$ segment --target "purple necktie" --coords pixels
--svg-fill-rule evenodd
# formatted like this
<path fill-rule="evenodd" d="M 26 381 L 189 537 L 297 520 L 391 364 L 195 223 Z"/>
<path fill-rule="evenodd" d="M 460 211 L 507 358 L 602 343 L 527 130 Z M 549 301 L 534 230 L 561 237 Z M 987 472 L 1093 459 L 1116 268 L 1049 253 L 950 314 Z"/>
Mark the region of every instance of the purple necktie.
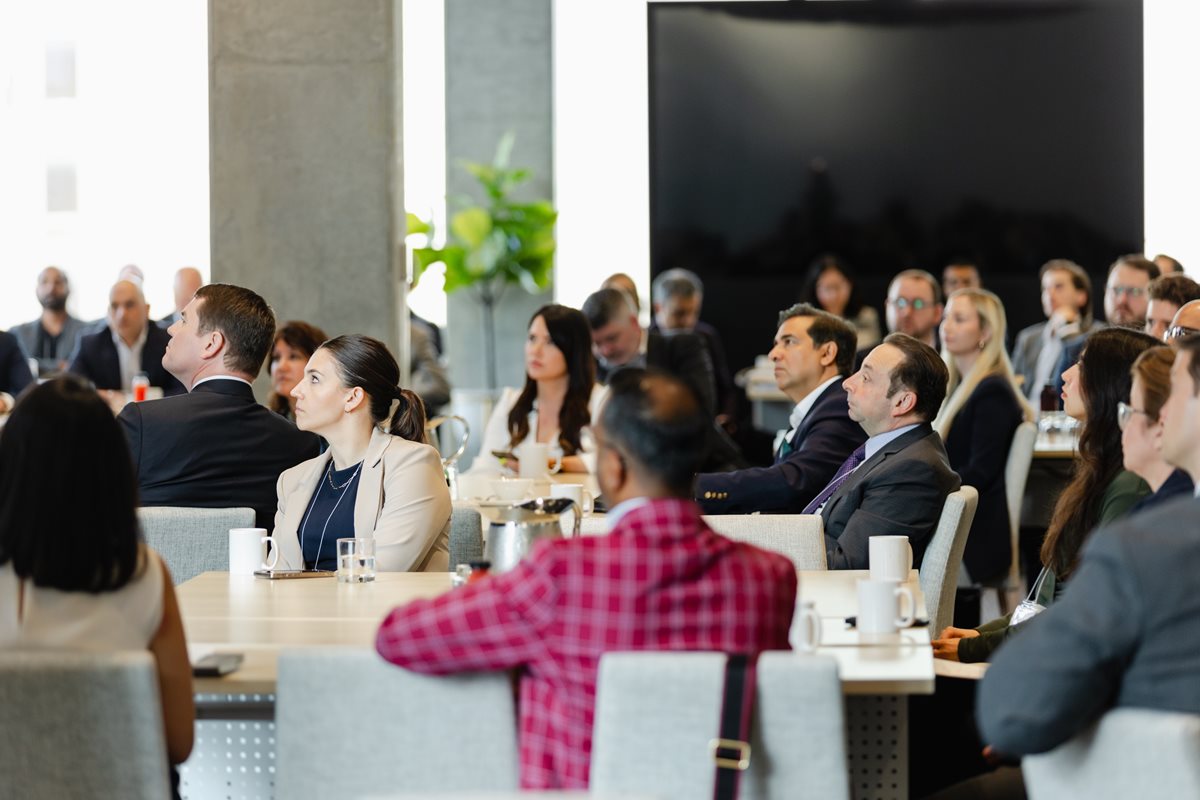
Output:
<path fill-rule="evenodd" d="M 853 471 L 865 459 L 865 443 L 857 448 L 843 463 L 828 485 L 803 509 L 802 513 L 807 514 L 816 513 L 846 480 Z"/>

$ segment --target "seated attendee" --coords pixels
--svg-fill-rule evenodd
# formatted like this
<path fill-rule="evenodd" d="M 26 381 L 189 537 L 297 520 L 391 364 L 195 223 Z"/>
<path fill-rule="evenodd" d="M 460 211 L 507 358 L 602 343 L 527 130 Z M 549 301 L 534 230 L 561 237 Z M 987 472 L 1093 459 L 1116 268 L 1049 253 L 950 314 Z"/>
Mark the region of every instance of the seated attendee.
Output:
<path fill-rule="evenodd" d="M 606 391 L 595 380 L 595 364 L 590 352 L 591 339 L 587 321 L 581 311 L 552 303 L 538 309 L 531 318 L 525 344 L 526 381 L 521 389 L 505 388 L 485 428 L 481 450 L 472 467 L 473 472 L 498 472 L 503 465 L 493 452 L 512 452 L 526 442 L 550 444 L 556 456 L 561 455 L 563 470 L 569 472 L 592 472 L 595 466 L 595 445 L 590 426 L 597 416 Z"/>
<path fill-rule="evenodd" d="M 82 336 L 70 361 L 69 370 L 91 381 L 110 405 L 119 409 L 124 403 L 125 395 L 131 392 L 133 379 L 139 373 L 145 373 L 151 386 L 160 387 L 167 396 L 182 394 L 187 390 L 163 365 L 163 358 L 170 337 L 168 333 L 150 322 L 148 305 L 139 286 L 129 280 L 120 280 L 110 290 L 107 325 L 96 332 Z"/>
<path fill-rule="evenodd" d="M 941 321 L 943 310 L 943 297 L 940 284 L 931 274 L 923 270 L 911 269 L 898 273 L 889 284 L 885 313 L 889 332 L 906 334 L 934 349 L 938 346 L 937 328 Z"/>
<path fill-rule="evenodd" d="M 871 348 L 878 344 L 881 338 L 880 322 L 876 310 L 862 301 L 853 274 L 848 266 L 834 255 L 825 255 L 817 257 L 810 266 L 801 290 L 801 301 L 848 321 L 856 330 L 858 350 Z"/>
<path fill-rule="evenodd" d="M 25 354 L 16 337 L 11 334 L 0 331 L 0 415 L 9 412 L 14 404 L 14 397 L 35 381 Z"/>
<path fill-rule="evenodd" d="M 1173 348 L 1178 348 L 1180 340 L 1188 336 L 1200 333 L 1200 300 L 1194 300 L 1182 305 L 1174 317 L 1170 327 L 1164 336 L 1164 340 Z"/>
<path fill-rule="evenodd" d="M 426 443 L 423 404 L 414 392 L 399 387 L 400 368 L 383 343 L 362 335 L 346 335 L 324 342 L 310 358 L 300 383 L 293 388 L 297 427 L 321 436 L 330 445 L 326 452 L 283 472 L 278 481 L 278 503 L 273 534 L 280 551 L 281 568 L 335 570 L 337 566 L 336 538 L 374 538 L 379 571 L 448 571 L 448 537 L 451 503 L 438 451 Z"/>
<path fill-rule="evenodd" d="M 226 284 L 211 284 L 200 289 L 184 309 L 181 320 L 172 326 L 162 365 L 189 390 L 185 395 L 126 405 L 119 417 L 128 439 L 137 476 L 141 503 L 146 506 L 249 507 L 255 510 L 257 527 L 271 528 L 276 509 L 276 481 L 283 471 L 319 453 L 319 437 L 296 429 L 294 425 L 256 402 L 251 386 L 270 350 L 276 318 L 264 299 L 250 290 Z"/>
<path fill-rule="evenodd" d="M 686 385 L 669 376 L 630 369 L 615 375 L 597 428 L 599 484 L 612 503 L 609 535 L 538 541 L 527 557 L 508 572 L 484 578 L 436 598 L 417 601 L 392 611 L 379 629 L 376 648 L 385 659 L 406 668 L 430 674 L 519 668 L 520 784 L 527 789 L 587 789 L 598 669 L 600 657 L 610 650 L 699 650 L 749 654 L 770 649 L 786 650 L 795 601 L 796 571 L 786 557 L 718 536 L 705 525 L 695 504 L 688 499 L 708 419 Z"/>
<path fill-rule="evenodd" d="M 728 419 L 736 415 L 736 389 L 719 332 L 711 325 L 700 319 L 704 296 L 703 285 L 698 276 L 686 269 L 670 269 L 659 274 L 652 283 L 653 316 L 649 331 L 670 334 L 681 332 L 695 333 L 703 338 L 713 367 L 718 414 Z"/>
<path fill-rule="evenodd" d="M 1063 401 L 1066 414 L 1082 423 L 1074 475 L 1058 499 L 1041 550 L 1043 569 L 1032 584 L 1030 598 L 1044 609 L 1056 601 L 1077 564 L 1080 548 L 1092 529 L 1124 516 L 1150 489 L 1136 474 L 1124 470 L 1117 411 L 1121 402 L 1128 403 L 1131 383 L 1130 369 L 1139 355 L 1157 343 L 1150 336 L 1124 328 L 1108 328 L 1091 334 L 1079 362 L 1064 375 Z M 966 662 L 984 661 L 1018 629 L 1009 614 L 973 629 L 947 627 L 933 643 L 935 657 Z"/>
<path fill-rule="evenodd" d="M 10 332 L 19 340 L 27 356 L 37 359 L 39 376 L 46 377 L 66 369 L 79 338 L 88 328 L 88 323 L 71 316 L 66 309 L 70 288 L 67 274 L 57 267 L 48 266 L 39 273 L 36 290 L 37 298 L 43 310 L 39 318 L 12 328 Z"/>
<path fill-rule="evenodd" d="M 1144 332 L 1161 341 L 1165 341 L 1167 332 L 1171 325 L 1175 315 L 1181 307 L 1192 301 L 1200 299 L 1200 285 L 1184 274 L 1162 275 L 1147 286 L 1148 302 Z"/>
<path fill-rule="evenodd" d="M 1042 310 L 1048 321 L 1029 326 L 1018 333 L 1012 352 L 1013 371 L 1021 380 L 1022 391 L 1035 408 L 1039 408 L 1044 387 L 1053 384 L 1053 372 L 1058 362 L 1065 341 L 1092 329 L 1091 279 L 1077 263 L 1064 259 L 1055 259 L 1045 263 L 1040 269 L 1041 300 Z"/>
<path fill-rule="evenodd" d="M 943 443 L 931 424 L 945 396 L 948 376 L 946 367 L 935 350 L 905 334 L 891 334 L 867 356 L 861 369 L 845 381 L 850 418 L 859 423 L 868 437 L 839 468 L 830 483 L 806 506 L 803 513 L 819 513 L 823 517 L 828 567 L 832 569 L 868 569 L 869 538 L 874 534 L 907 535 L 912 546 L 914 566 L 920 566 L 927 545 L 939 522 L 946 497 L 961 486 L 959 477 L 951 470 Z"/>
<path fill-rule="evenodd" d="M 417 320 L 411 319 L 409 327 L 409 345 L 410 387 L 423 401 L 427 414 L 431 414 L 437 409 L 449 403 L 451 398 L 451 387 L 445 368 L 441 362 L 439 351 L 429 333 L 429 326 L 418 324 Z"/>
<path fill-rule="evenodd" d="M 296 398 L 290 393 L 302 379 L 307 362 L 320 345 L 329 338 L 323 330 L 305 321 L 287 321 L 276 331 L 268 364 L 272 390 L 267 403 L 272 411 L 294 422 Z"/>
<path fill-rule="evenodd" d="M 175 273 L 173 285 L 174 307 L 172 313 L 159 320 L 157 324 L 165 329 L 179 320 L 182 310 L 203 284 L 203 277 L 199 270 L 194 267 L 182 267 Z"/>
<path fill-rule="evenodd" d="M 1177 274 L 1185 272 L 1181 262 L 1170 256 L 1165 254 L 1158 254 L 1152 260 L 1159 269 L 1161 275 Z"/>
<path fill-rule="evenodd" d="M 1160 412 L 1171 391 L 1171 369 L 1176 357 L 1175 351 L 1165 346 L 1158 346 L 1143 352 L 1133 364 L 1129 404 L 1121 403 L 1118 407 L 1118 423 L 1122 433 L 1123 462 L 1125 469 L 1141 477 L 1148 485 L 1152 493 L 1141 499 L 1131 510 L 1131 514 L 1138 513 L 1180 495 L 1191 495 L 1194 490 L 1193 482 L 1185 470 L 1168 462 L 1163 453 L 1163 425 L 1160 419 Z"/>
<path fill-rule="evenodd" d="M 601 289 L 616 289 L 625 292 L 629 300 L 635 311 L 640 313 L 641 309 L 640 298 L 636 284 L 630 275 L 623 273 L 614 273 L 604 280 L 601 285 Z"/>
<path fill-rule="evenodd" d="M 849 417 L 843 380 L 851 373 L 857 333 L 846 321 L 806 304 L 798 304 L 782 312 L 770 357 L 774 364 L 776 385 L 796 404 L 790 417 L 790 426 L 781 443 L 772 466 L 721 473 L 706 473 L 698 476 L 694 494 L 705 513 L 720 514 L 745 513 L 799 513 L 831 479 L 840 465 L 867 437 L 861 426 Z"/>
<path fill-rule="evenodd" d="M 1006 317 L 1004 308 L 997 295 L 982 289 L 961 289 L 949 298 L 941 325 L 942 355 L 949 371 L 949 396 L 933 425 L 942 436 L 951 467 L 965 484 L 974 487 L 980 495 L 964 553 L 964 563 L 969 579 L 975 583 L 989 583 L 1008 574 L 1012 556 L 1011 530 L 1008 510 L 1005 471 L 1013 436 L 1020 422 L 1034 419 L 1034 413 L 1017 388 L 1005 349 Z"/>
<path fill-rule="evenodd" d="M 982 289 L 983 285 L 978 266 L 970 260 L 954 260 L 943 269 L 942 281 L 943 295 L 947 298 L 956 291 L 963 289 Z"/>
<path fill-rule="evenodd" d="M 639 323 L 636 310 L 632 307 L 625 292 L 617 289 L 602 289 L 588 296 L 581 308 L 590 326 L 594 353 L 598 362 L 597 378 L 605 384 L 616 370 L 634 367 L 659 369 L 679 378 L 689 385 L 711 417 L 715 415 L 715 383 L 712 363 L 702 338 L 696 334 L 686 332 L 663 334 L 644 330 Z"/>
<path fill-rule="evenodd" d="M 192 748 L 195 717 L 191 671 L 177 602 L 168 570 L 158 556 L 141 541 L 136 513 L 137 492 L 129 457 L 119 427 L 106 403 L 79 378 L 63 375 L 33 389 L 19 400 L 0 437 L 0 650 L 150 651 L 156 663 L 168 758 L 175 765 L 186 760 Z"/>

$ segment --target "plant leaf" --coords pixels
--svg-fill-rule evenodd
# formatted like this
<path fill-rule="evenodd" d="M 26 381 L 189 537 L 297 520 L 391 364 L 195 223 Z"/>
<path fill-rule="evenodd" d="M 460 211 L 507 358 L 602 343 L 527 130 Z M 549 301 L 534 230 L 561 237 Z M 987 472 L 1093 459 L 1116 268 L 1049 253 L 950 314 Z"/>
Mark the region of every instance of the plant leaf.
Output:
<path fill-rule="evenodd" d="M 432 223 L 423 221 L 416 215 L 410 212 L 406 212 L 406 232 L 405 237 L 418 234 L 423 234 L 432 235 Z"/>
<path fill-rule="evenodd" d="M 493 227 L 491 214 L 482 207 L 475 206 L 460 211 L 453 215 L 449 223 L 450 231 L 457 240 L 469 250 L 480 248 L 492 231 Z"/>

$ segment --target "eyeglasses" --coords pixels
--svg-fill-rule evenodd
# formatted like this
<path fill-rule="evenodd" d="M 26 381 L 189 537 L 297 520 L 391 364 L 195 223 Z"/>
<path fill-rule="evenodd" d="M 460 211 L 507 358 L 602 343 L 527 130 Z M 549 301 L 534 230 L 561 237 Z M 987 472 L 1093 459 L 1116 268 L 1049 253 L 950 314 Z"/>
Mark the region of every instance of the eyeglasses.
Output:
<path fill-rule="evenodd" d="M 915 311 L 920 311 L 934 304 L 919 298 L 913 299 L 899 297 L 894 299 L 888 299 L 887 303 L 899 310 L 903 310 L 910 307 Z"/>
<path fill-rule="evenodd" d="M 1109 290 L 1114 296 L 1118 297 L 1125 295 L 1131 298 L 1138 298 L 1145 294 L 1146 290 L 1145 287 L 1134 287 L 1117 285 L 1109 288 Z"/>
<path fill-rule="evenodd" d="M 1168 328 L 1164 337 L 1164 341 L 1170 341 L 1195 334 L 1200 333 L 1200 329 L 1177 325 Z"/>
<path fill-rule="evenodd" d="M 1117 418 L 1118 426 L 1121 431 L 1125 430 L 1129 422 L 1134 414 L 1141 414 L 1147 417 L 1152 422 L 1154 421 L 1148 412 L 1134 408 L 1125 402 L 1119 401 L 1117 412 Z"/>

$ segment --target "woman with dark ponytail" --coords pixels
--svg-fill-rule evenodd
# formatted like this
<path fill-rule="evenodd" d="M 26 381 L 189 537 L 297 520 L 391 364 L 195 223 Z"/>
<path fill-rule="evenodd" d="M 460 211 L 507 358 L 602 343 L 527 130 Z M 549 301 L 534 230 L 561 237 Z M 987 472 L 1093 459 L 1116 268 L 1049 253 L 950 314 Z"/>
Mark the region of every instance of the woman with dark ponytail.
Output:
<path fill-rule="evenodd" d="M 425 442 L 425 410 L 418 395 L 399 386 L 399 366 L 382 342 L 363 335 L 345 335 L 327 341 L 316 350 L 305 367 L 303 378 L 292 391 L 298 428 L 320 434 L 330 445 L 326 452 L 284 472 L 278 481 L 278 507 L 273 534 L 280 552 L 279 568 L 336 569 L 336 539 L 352 537 L 376 539 L 377 570 L 384 571 L 448 571 L 448 537 L 451 503 L 437 451 Z"/>

